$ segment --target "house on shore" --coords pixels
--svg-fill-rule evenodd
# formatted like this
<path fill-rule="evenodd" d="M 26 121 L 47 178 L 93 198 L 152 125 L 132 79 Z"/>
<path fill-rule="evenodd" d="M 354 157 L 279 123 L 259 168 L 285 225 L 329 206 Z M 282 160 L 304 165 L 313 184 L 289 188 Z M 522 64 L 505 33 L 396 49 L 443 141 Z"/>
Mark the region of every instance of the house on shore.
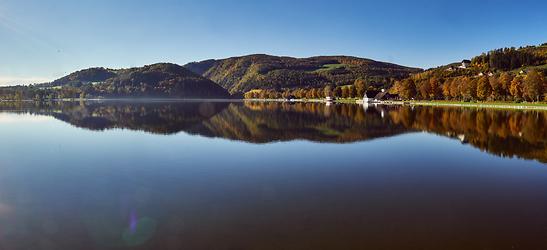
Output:
<path fill-rule="evenodd" d="M 398 97 L 398 95 L 392 94 L 385 90 L 383 88 L 382 91 L 377 94 L 374 98 L 377 102 L 389 100 L 396 100 Z"/>
<path fill-rule="evenodd" d="M 375 91 L 367 90 L 369 91 L 365 91 L 363 98 L 363 103 L 372 103 L 376 102 L 375 99 L 376 95 L 378 95 L 379 91 Z"/>
<path fill-rule="evenodd" d="M 399 97 L 396 95 L 390 93 L 384 89 L 381 89 L 381 91 L 366 91 L 363 97 L 363 103 L 375 103 L 388 100 L 395 100 Z"/>

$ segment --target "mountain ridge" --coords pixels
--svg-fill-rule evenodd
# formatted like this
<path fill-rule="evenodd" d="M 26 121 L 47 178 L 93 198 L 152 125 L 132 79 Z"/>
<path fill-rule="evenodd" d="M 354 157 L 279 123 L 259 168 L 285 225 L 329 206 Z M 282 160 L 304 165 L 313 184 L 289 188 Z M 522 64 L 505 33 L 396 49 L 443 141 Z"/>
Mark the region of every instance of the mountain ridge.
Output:
<path fill-rule="evenodd" d="M 335 98 L 361 98 L 366 91 L 379 91 L 384 88 L 404 99 L 416 99 L 429 100 L 448 99 L 468 101 L 473 100 L 490 100 L 535 101 L 546 100 L 544 78 L 547 73 L 547 43 L 536 46 L 527 46 L 498 49 L 483 53 L 466 61 L 467 66 L 456 63 L 452 63 L 425 70 L 372 59 L 341 55 L 304 57 L 304 58 L 263 54 L 254 54 L 218 59 L 209 59 L 182 65 L 171 63 L 159 63 L 130 68 L 114 69 L 95 67 L 79 70 L 48 83 L 23 86 L 0 87 L 0 100 L 42 99 L 134 97 L 173 98 L 286 98 L 291 97 L 308 99 L 324 98 L 328 89 Z"/>
<path fill-rule="evenodd" d="M 217 83 L 226 89 L 232 94 L 244 93 L 253 89 L 286 89 L 323 87 L 330 84 L 337 85 L 345 85 L 352 84 L 358 78 L 367 79 L 371 84 L 380 87 L 389 85 L 395 80 L 402 79 L 412 73 L 422 72 L 422 69 L 403 66 L 397 64 L 378 61 L 372 59 L 341 55 L 327 56 L 316 56 L 304 58 L 285 56 L 277 56 L 265 54 L 253 54 L 249 55 L 231 57 L 223 59 L 211 59 L 185 64 L 184 67 Z"/>
<path fill-rule="evenodd" d="M 72 98 L 84 96 L 91 97 L 158 97 L 162 98 L 166 97 L 173 98 L 230 98 L 229 93 L 215 83 L 177 64 L 169 63 L 157 63 L 138 67 L 116 69 L 112 69 L 97 67 L 79 70 L 51 82 L 32 86 L 33 92 L 41 98 L 51 95 L 57 95 L 57 98 Z"/>

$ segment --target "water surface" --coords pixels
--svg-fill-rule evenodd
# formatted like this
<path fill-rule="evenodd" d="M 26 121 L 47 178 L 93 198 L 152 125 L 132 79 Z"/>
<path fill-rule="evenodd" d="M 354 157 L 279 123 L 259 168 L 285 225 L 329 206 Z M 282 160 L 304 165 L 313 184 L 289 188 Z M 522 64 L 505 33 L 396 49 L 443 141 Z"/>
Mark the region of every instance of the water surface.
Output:
<path fill-rule="evenodd" d="M 0 107 L 0 249 L 547 249 L 547 113 L 538 111 L 396 106 L 365 106 L 349 104 L 234 102 L 119 102 L 3 103 Z"/>

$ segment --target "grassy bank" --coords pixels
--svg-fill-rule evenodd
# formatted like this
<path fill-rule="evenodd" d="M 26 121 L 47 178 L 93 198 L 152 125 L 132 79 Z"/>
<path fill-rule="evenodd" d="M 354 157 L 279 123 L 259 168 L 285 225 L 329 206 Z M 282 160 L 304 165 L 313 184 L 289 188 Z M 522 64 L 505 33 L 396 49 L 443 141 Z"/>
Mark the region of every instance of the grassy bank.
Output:
<path fill-rule="evenodd" d="M 450 101 L 437 100 L 435 101 L 422 101 L 418 100 L 416 101 L 395 101 L 381 102 L 377 104 L 392 105 L 406 105 L 439 106 L 475 107 L 482 108 L 513 109 L 526 109 L 547 110 L 547 102 L 525 102 L 521 103 L 511 102 L 472 102 Z M 42 102 L 52 101 L 57 102 L 68 101 L 72 102 L 77 101 L 154 101 L 274 101 L 285 102 L 285 99 L 189 99 L 153 98 L 119 98 L 97 99 L 79 99 L 57 99 L 44 101 Z M 333 101 L 336 103 L 347 103 L 354 104 L 363 99 L 357 98 L 340 98 Z M 325 99 L 299 99 L 295 102 L 326 102 Z M 35 100 L 21 100 L 17 101 L 9 100 L 0 100 L 0 102 L 35 102 Z"/>
<path fill-rule="evenodd" d="M 520 103 L 512 102 L 473 102 L 451 101 L 435 100 L 437 101 L 427 101 L 395 101 L 381 102 L 377 104 L 396 105 L 403 105 L 408 104 L 412 105 L 433 106 L 449 106 L 472 107 L 487 108 L 510 109 L 536 109 L 547 110 L 547 102 L 539 102 L 535 103 L 529 102 Z M 353 98 L 341 98 L 336 100 L 333 102 L 340 103 L 356 103 L 363 99 Z M 325 102 L 325 99 L 299 99 L 295 102 Z M 284 99 L 246 99 L 244 100 L 257 101 L 287 101 Z"/>
<path fill-rule="evenodd" d="M 473 107 L 493 108 L 516 109 L 542 109 L 547 110 L 547 103 L 543 102 L 539 102 L 535 103 L 531 102 L 518 103 L 514 102 L 472 102 L 450 101 L 445 101 L 439 100 L 437 101 L 413 101 L 407 102 L 413 105 L 436 106 L 450 106 Z"/>

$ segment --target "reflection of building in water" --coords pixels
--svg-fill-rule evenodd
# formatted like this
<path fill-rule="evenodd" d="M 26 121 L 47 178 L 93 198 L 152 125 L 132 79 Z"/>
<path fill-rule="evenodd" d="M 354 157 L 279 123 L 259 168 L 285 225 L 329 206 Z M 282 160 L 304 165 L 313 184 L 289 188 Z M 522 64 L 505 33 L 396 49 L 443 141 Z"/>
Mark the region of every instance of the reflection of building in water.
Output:
<path fill-rule="evenodd" d="M 378 103 L 375 103 L 371 105 L 374 105 L 374 109 L 379 112 L 381 118 L 384 119 L 385 117 L 386 112 L 385 109 L 386 107 L 380 104 L 379 106 Z"/>
<path fill-rule="evenodd" d="M 467 139 L 465 135 L 466 134 L 458 134 L 457 137 L 460 141 L 463 145 L 464 144 L 468 143 Z"/>
<path fill-rule="evenodd" d="M 328 106 L 332 105 L 334 100 L 335 100 L 335 98 L 328 96 L 325 98 L 326 104 Z"/>

